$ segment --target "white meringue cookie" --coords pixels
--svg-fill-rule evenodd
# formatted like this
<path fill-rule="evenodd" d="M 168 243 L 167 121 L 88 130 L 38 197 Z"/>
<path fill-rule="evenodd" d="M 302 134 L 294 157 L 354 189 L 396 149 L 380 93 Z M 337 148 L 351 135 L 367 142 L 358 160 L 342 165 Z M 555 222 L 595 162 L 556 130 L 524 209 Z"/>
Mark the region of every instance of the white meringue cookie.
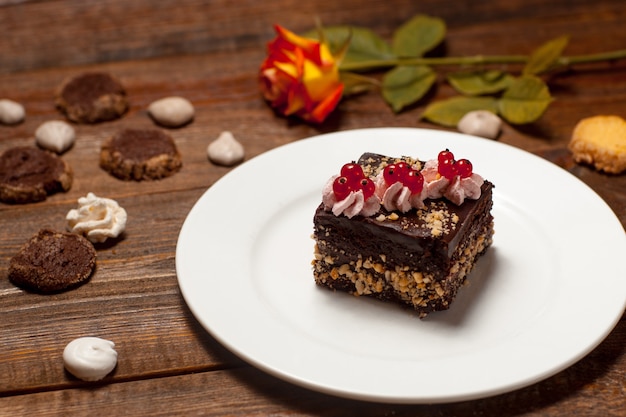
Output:
<path fill-rule="evenodd" d="M 119 236 L 125 229 L 127 218 L 127 213 L 116 201 L 111 199 L 98 197 L 92 193 L 88 193 L 86 197 L 78 198 L 79 208 L 70 210 L 66 216 L 68 224 L 68 228 L 71 232 L 83 235 L 93 243 L 103 242 L 108 238 L 114 238 Z"/>
<path fill-rule="evenodd" d="M 163 126 L 170 127 L 180 127 L 190 122 L 193 118 L 195 114 L 195 110 L 191 102 L 183 97 L 173 96 L 157 100 L 151 103 L 148 108 L 148 112 L 157 123 Z"/>
<path fill-rule="evenodd" d="M 23 106 L 19 103 L 15 101 L 8 99 L 0 99 L 0 123 L 3 124 L 10 125 L 19 123 L 24 120 L 25 116 L 25 110 Z"/>
<path fill-rule="evenodd" d="M 207 148 L 207 154 L 210 160 L 215 163 L 220 165 L 229 166 L 235 165 L 243 160 L 245 156 L 245 152 L 242 144 L 235 139 L 232 133 L 228 131 L 223 131 L 217 139 L 210 143 Z"/>
<path fill-rule="evenodd" d="M 112 341 L 107 340 L 96 337 L 81 337 L 70 342 L 64 349 L 63 354 L 64 366 L 70 373 L 80 379 L 87 381 L 97 381 L 102 379 L 114 369 L 117 363 L 117 353 L 114 349 L 115 345 Z"/>
<path fill-rule="evenodd" d="M 478 110 L 469 112 L 463 116 L 457 125 L 457 128 L 460 132 L 468 134 L 487 138 L 494 139 L 499 135 L 502 126 L 502 122 L 500 118 L 492 112 L 484 110 Z"/>
<path fill-rule="evenodd" d="M 35 132 L 36 143 L 41 147 L 55 152 L 61 154 L 71 147 L 75 141 L 75 131 L 73 127 L 65 121 L 57 120 L 43 122 Z"/>

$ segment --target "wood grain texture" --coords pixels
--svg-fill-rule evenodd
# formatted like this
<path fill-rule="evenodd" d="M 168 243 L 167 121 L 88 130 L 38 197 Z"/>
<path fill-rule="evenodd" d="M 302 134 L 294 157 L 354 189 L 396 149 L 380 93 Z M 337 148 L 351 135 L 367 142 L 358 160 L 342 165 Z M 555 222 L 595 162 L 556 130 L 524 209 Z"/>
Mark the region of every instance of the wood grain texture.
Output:
<path fill-rule="evenodd" d="M 186 306 L 177 285 L 175 263 L 176 240 L 185 217 L 198 198 L 231 168 L 214 166 L 206 158 L 206 146 L 226 129 L 245 145 L 247 160 L 275 147 L 317 134 L 349 129 L 389 126 L 441 129 L 418 119 L 426 103 L 419 103 L 396 116 L 376 93 L 345 99 L 324 125 L 314 126 L 276 116 L 258 95 L 256 73 L 276 22 L 299 32 L 312 28 L 316 16 L 326 25 L 349 24 L 369 27 L 388 40 L 394 29 L 415 13 L 443 17 L 449 29 L 443 53 L 457 55 L 528 53 L 541 43 L 564 34 L 571 35 L 566 54 L 585 54 L 626 48 L 626 3 L 620 0 L 585 1 L 501 0 L 490 2 L 454 1 L 443 6 L 439 0 L 336 1 L 166 0 L 89 0 L 0 1 L 0 98 L 10 98 L 24 104 L 28 116 L 22 124 L 0 127 L 0 153 L 13 146 L 34 143 L 34 131 L 44 121 L 63 118 L 54 107 L 54 93 L 64 79 L 88 70 L 103 70 L 118 76 L 127 89 L 132 107 L 120 120 L 92 125 L 75 125 L 78 141 L 63 157 L 75 171 L 73 188 L 34 205 L 0 205 L 0 416 L 33 415 L 84 415 L 88 412 L 141 416 L 174 415 L 322 415 L 467 416 L 484 415 L 553 416 L 588 415 L 621 416 L 626 408 L 626 318 L 622 318 L 608 338 L 588 356 L 559 374 L 523 389 L 488 399 L 444 405 L 400 406 L 341 399 L 293 386 L 247 365 L 220 345 L 200 326 Z M 577 66 L 548 79 L 555 100 L 540 121 L 523 127 L 505 126 L 499 141 L 533 152 L 559 165 L 589 185 L 606 201 L 626 228 L 626 175 L 607 175 L 574 163 L 566 147 L 575 124 L 582 118 L 599 113 L 626 116 L 626 61 Z M 64 229 L 66 213 L 88 192 L 116 199 L 129 213 L 128 227 L 121 239 L 98 246 L 98 268 L 90 282 L 71 292 L 44 296 L 21 291 L 6 279 L 9 260 L 27 240 L 42 227 Z M 112 177 L 98 167 L 100 143 L 121 128 L 156 128 L 145 109 L 154 100 L 171 95 L 186 96 L 196 107 L 194 122 L 180 129 L 169 129 L 183 157 L 183 169 L 172 177 L 152 182 L 123 182 Z M 61 350 L 74 337 L 94 335 L 114 340 L 119 354 L 118 368 L 102 383 L 90 384 L 79 381 L 62 369 Z M 436 100 L 456 94 L 443 82 L 428 98 Z"/>

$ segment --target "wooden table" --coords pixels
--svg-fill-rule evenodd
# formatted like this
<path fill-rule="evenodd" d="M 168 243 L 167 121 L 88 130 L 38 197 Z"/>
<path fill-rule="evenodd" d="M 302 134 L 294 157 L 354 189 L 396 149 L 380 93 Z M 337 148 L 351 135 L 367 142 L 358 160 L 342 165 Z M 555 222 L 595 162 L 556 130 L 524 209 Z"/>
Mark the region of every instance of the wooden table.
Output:
<path fill-rule="evenodd" d="M 102 70 L 117 75 L 126 87 L 132 104 L 129 113 L 120 120 L 92 125 L 75 125 L 78 141 L 63 157 L 75 168 L 75 180 L 70 192 L 57 194 L 38 204 L 0 206 L 0 416 L 93 414 L 150 416 L 161 415 L 444 415 L 463 416 L 492 415 L 559 416 L 583 415 L 622 416 L 626 414 L 626 319 L 622 319 L 605 341 L 584 359 L 556 375 L 521 390 L 481 400 L 439 405 L 392 405 L 353 401 L 313 392 L 275 378 L 243 362 L 221 346 L 197 323 L 181 296 L 174 267 L 177 236 L 186 215 L 203 192 L 231 169 L 211 164 L 204 153 L 209 142 L 228 129 L 246 146 L 247 160 L 280 145 L 325 132 L 383 126 L 442 128 L 419 120 L 425 101 L 396 116 L 376 93 L 345 99 L 332 117 L 319 127 L 276 116 L 259 95 L 256 77 L 268 41 L 274 36 L 272 24 L 277 23 L 298 32 L 312 28 L 317 15 L 325 25 L 348 24 L 368 27 L 388 40 L 393 30 L 416 13 L 442 17 L 449 26 L 445 53 L 449 56 L 488 54 L 527 54 L 543 42 L 564 34 L 571 35 L 567 55 L 586 54 L 626 48 L 626 4 L 621 0 L 550 2 L 535 0 L 499 0 L 491 2 L 442 2 L 434 0 L 337 1 L 161 0 L 0 1 L 0 98 L 10 98 L 26 106 L 27 120 L 15 126 L 0 126 L 0 152 L 16 145 L 32 144 L 35 129 L 44 121 L 61 118 L 53 103 L 54 92 L 64 78 L 89 70 Z M 516 127 L 506 124 L 498 140 L 537 154 L 563 167 L 592 187 L 608 203 L 626 227 L 626 176 L 609 176 L 573 162 L 566 147 L 576 121 L 595 114 L 626 115 L 626 61 L 579 66 L 555 76 L 549 81 L 555 101 L 537 123 Z M 14 286 L 6 279 L 9 260 L 26 240 L 44 226 L 64 230 L 66 213 L 88 192 L 116 199 L 128 211 L 128 226 L 123 240 L 98 248 L 98 269 L 89 283 L 75 290 L 54 295 L 33 295 Z M 171 131 L 183 156 L 184 169 L 173 177 L 153 182 L 125 182 L 112 178 L 98 167 L 100 141 L 123 127 L 154 127 L 145 109 L 153 100 L 170 95 L 182 95 L 193 102 L 197 114 L 191 125 Z M 61 356 L 64 346 L 75 337 L 95 335 L 116 341 L 119 358 L 117 369 L 101 383 L 85 383 L 65 373 Z M 454 94 L 443 82 L 429 99 L 437 100 Z M 590 244 L 601 244 L 601 237 L 587 236 Z"/>

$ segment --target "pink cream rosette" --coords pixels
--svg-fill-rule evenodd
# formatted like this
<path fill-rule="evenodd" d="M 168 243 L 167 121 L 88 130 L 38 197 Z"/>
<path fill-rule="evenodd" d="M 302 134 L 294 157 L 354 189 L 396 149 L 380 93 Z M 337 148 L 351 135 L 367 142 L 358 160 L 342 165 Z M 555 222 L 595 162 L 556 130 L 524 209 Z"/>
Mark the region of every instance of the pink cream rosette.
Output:
<path fill-rule="evenodd" d="M 322 201 L 324 205 L 325 210 L 332 211 L 335 216 L 344 215 L 351 218 L 357 215 L 368 217 L 377 213 L 380 208 L 380 200 L 375 194 L 365 200 L 363 190 L 351 191 L 345 199 L 338 201 L 333 190 L 333 182 L 339 175 L 334 175 L 328 180 L 323 189 Z"/>
<path fill-rule="evenodd" d="M 426 188 L 424 187 L 420 193 L 412 194 L 410 189 L 399 181 L 392 184 L 388 185 L 384 177 L 383 171 L 380 171 L 375 180 L 376 186 L 375 195 L 379 198 L 384 208 L 388 211 L 398 211 L 405 213 L 414 208 L 418 209 L 424 207 L 423 200 L 427 197 Z"/>
<path fill-rule="evenodd" d="M 462 178 L 458 175 L 451 181 L 442 176 L 438 172 L 438 160 L 430 160 L 425 163 L 422 173 L 425 182 L 424 187 L 428 198 L 433 199 L 444 197 L 450 201 L 457 205 L 461 205 L 465 199 L 478 199 L 481 194 L 481 189 L 484 179 L 479 175 L 474 173 L 470 176 L 466 178 Z"/>

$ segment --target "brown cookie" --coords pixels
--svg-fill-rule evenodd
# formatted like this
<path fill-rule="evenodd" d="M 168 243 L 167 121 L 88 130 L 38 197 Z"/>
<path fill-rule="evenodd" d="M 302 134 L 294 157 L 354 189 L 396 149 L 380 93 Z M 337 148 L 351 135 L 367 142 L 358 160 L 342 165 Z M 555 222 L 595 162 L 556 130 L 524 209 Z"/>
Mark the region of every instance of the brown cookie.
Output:
<path fill-rule="evenodd" d="M 57 232 L 47 229 L 42 229 L 26 243 L 10 261 L 9 268 L 9 278 L 15 285 L 40 292 L 56 292 L 66 290 L 77 286 L 87 281 L 93 273 L 96 263 L 96 252 L 92 244 L 85 238 L 76 234 L 64 232 Z"/>
<path fill-rule="evenodd" d="M 73 178 L 73 173 L 71 168 L 63 159 L 52 153 L 36 147 L 22 146 L 8 149 L 0 155 L 0 201 L 7 203 L 30 203 L 45 200 L 47 195 L 62 191 L 70 190 Z"/>
<path fill-rule="evenodd" d="M 70 120 L 79 123 L 94 123 L 116 119 L 120 117 L 127 111 L 129 106 L 125 89 L 119 81 L 107 73 L 98 72 L 85 73 L 65 81 L 59 90 L 56 97 L 56 105 Z"/>
<path fill-rule="evenodd" d="M 134 129 L 125 129 L 106 139 L 102 145 L 100 157 L 100 166 L 114 176 L 124 180 L 154 180 L 169 176 L 179 171 L 182 166 L 182 160 L 174 141 L 169 135 L 159 130 L 153 129 L 138 130 Z"/>

